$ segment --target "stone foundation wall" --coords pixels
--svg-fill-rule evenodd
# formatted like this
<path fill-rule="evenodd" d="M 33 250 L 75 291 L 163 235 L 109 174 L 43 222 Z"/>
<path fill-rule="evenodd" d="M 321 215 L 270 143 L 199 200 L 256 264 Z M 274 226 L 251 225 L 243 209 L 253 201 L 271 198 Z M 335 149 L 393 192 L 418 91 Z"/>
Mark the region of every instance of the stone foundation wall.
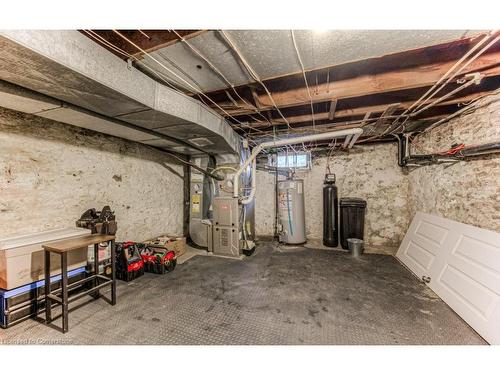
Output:
<path fill-rule="evenodd" d="M 337 176 L 337 185 L 339 189 L 339 197 L 354 196 L 366 199 L 368 203 L 365 227 L 365 241 L 371 246 L 398 246 L 416 212 L 421 211 L 491 230 L 500 231 L 500 153 L 451 164 L 431 165 L 404 172 L 397 164 L 397 144 L 387 144 L 374 146 L 359 146 L 347 153 L 339 153 L 332 158 L 331 169 Z M 412 145 L 412 153 L 432 153 L 447 150 L 453 143 L 464 143 L 468 145 L 477 145 L 491 142 L 500 141 L 500 95 L 483 99 L 475 111 L 456 118 L 416 137 Z M 311 171 L 301 173 L 305 183 L 306 228 L 308 239 L 322 238 L 322 188 L 327 158 L 315 157 Z M 257 171 L 256 218 L 256 231 L 258 235 L 272 235 L 275 210 L 274 177 L 267 172 Z"/>
<path fill-rule="evenodd" d="M 339 197 L 358 197 L 367 200 L 367 208 L 365 222 L 365 240 L 368 245 L 375 246 L 397 246 L 404 236 L 409 223 L 407 199 L 408 193 L 408 180 L 401 169 L 397 164 L 397 146 L 393 144 L 383 144 L 371 146 L 357 147 L 348 152 L 337 152 L 330 160 L 330 166 L 331 172 L 336 174 Z M 313 157 L 313 166 L 311 171 L 301 173 L 298 177 L 304 179 L 306 219 L 306 233 L 308 238 L 314 239 L 322 238 L 323 234 L 322 190 L 327 161 L 327 157 Z M 275 211 L 274 175 L 264 171 L 258 171 L 257 176 L 256 211 L 256 234 L 261 235 L 272 235 Z"/>
<path fill-rule="evenodd" d="M 444 164 L 421 167 L 408 173 L 409 185 L 409 211 L 412 218 L 417 211 L 433 214 L 464 223 L 500 232 L 500 154 L 494 154 L 449 165 Z M 464 143 L 468 145 L 478 145 L 496 141 L 500 141 L 500 95 L 483 99 L 478 109 L 471 113 L 456 118 L 416 137 L 413 143 L 412 153 L 431 153 L 449 149 L 453 143 Z"/>
<path fill-rule="evenodd" d="M 0 108 L 0 238 L 58 228 L 75 226 L 75 222 L 87 208 L 101 209 L 105 205 L 110 205 L 117 217 L 118 225 L 117 240 L 143 240 L 166 233 L 182 235 L 183 190 L 183 168 L 163 154 L 136 143 L 22 113 Z"/>
<path fill-rule="evenodd" d="M 166 156 L 139 144 L 21 113 L 0 108 L 0 238 L 73 225 L 85 209 L 93 207 L 99 209 L 108 204 L 115 210 L 119 224 L 118 240 L 139 240 L 165 233 L 182 234 L 182 167 Z M 336 174 L 339 197 L 360 197 L 368 201 L 365 228 L 365 241 L 372 246 L 397 246 L 403 237 L 411 219 L 418 210 L 488 229 L 500 231 L 500 155 L 496 154 L 450 165 L 437 165 L 422 167 L 405 174 L 397 164 L 395 143 L 369 146 L 359 146 L 347 153 L 339 152 L 331 158 L 331 171 Z M 481 144 L 500 140 L 500 103 L 499 96 L 487 98 L 476 111 L 453 120 L 419 136 L 414 140 L 412 151 L 416 153 L 428 153 L 447 149 L 454 143 Z M 314 157 L 312 170 L 299 175 L 305 182 L 306 230 L 309 239 L 322 239 L 322 187 L 327 161 L 327 157 Z M 261 236 L 273 234 L 275 204 L 274 175 L 258 170 L 256 200 L 256 233 Z"/>

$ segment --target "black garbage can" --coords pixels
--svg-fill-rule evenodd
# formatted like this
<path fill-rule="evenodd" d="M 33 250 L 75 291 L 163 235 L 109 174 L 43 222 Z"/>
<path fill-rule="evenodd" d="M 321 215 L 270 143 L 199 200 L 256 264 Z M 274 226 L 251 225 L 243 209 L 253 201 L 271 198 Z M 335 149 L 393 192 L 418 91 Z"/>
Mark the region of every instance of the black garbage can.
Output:
<path fill-rule="evenodd" d="M 347 238 L 355 238 L 363 240 L 364 228 L 364 221 L 366 205 L 366 201 L 360 198 L 341 198 L 339 203 L 340 209 L 340 235 L 341 245 L 343 249 L 348 249 L 348 245 Z"/>

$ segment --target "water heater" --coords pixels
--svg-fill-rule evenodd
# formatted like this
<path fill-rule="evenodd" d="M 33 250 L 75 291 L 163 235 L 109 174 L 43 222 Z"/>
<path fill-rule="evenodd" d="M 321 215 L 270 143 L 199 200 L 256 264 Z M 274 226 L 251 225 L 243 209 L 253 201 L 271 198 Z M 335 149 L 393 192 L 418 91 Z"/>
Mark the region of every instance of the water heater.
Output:
<path fill-rule="evenodd" d="M 305 227 L 304 185 L 303 180 L 297 179 L 286 179 L 278 182 L 278 214 L 280 227 L 279 236 L 279 241 L 288 244 L 301 244 L 306 242 Z"/>

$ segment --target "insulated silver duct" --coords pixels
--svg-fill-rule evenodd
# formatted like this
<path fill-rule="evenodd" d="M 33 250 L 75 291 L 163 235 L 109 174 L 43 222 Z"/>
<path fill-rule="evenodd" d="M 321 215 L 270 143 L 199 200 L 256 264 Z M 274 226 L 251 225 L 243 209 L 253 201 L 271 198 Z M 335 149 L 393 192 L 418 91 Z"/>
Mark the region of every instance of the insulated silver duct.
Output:
<path fill-rule="evenodd" d="M 0 79 L 69 104 L 65 106 L 57 105 L 34 114 L 74 125 L 77 117 L 83 125 L 98 121 L 83 116 L 78 110 L 80 108 L 110 120 L 109 126 L 113 126 L 114 119 L 148 130 L 148 136 L 137 141 L 184 154 L 199 154 L 198 147 L 212 154 L 238 152 L 239 137 L 221 116 L 195 99 L 165 86 L 148 77 L 77 31 L 0 30 Z M 196 147 L 191 148 L 151 135 L 152 131 L 180 140 Z"/>

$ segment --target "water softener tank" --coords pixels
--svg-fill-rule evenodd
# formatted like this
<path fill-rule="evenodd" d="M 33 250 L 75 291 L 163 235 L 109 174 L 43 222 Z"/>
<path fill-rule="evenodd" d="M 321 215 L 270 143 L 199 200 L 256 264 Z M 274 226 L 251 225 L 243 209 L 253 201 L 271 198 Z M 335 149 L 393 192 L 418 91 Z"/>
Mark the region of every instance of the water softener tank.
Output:
<path fill-rule="evenodd" d="M 278 212 L 281 229 L 279 235 L 279 241 L 288 244 L 301 244 L 306 242 L 305 227 L 304 191 L 304 187 L 303 180 L 297 179 L 288 179 L 278 182 Z"/>
<path fill-rule="evenodd" d="M 323 189 L 323 245 L 330 247 L 337 247 L 339 242 L 338 208 L 338 197 L 337 188 L 335 185 L 335 174 L 326 174 Z"/>

